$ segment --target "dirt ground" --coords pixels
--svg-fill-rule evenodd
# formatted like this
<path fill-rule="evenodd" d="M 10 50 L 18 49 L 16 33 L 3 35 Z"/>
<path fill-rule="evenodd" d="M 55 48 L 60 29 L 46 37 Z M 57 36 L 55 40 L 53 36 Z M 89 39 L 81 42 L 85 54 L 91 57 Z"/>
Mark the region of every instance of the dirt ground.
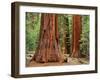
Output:
<path fill-rule="evenodd" d="M 67 56 L 69 55 L 66 56 L 67 60 L 67 61 L 62 63 L 58 62 L 53 62 L 43 63 L 39 63 L 35 61 L 31 61 L 30 63 L 30 59 L 32 58 L 32 54 L 28 54 L 27 56 L 26 54 L 26 67 L 34 67 L 47 66 L 57 66 L 70 65 L 76 65 L 89 64 L 89 60 L 85 58 L 73 58 Z"/>

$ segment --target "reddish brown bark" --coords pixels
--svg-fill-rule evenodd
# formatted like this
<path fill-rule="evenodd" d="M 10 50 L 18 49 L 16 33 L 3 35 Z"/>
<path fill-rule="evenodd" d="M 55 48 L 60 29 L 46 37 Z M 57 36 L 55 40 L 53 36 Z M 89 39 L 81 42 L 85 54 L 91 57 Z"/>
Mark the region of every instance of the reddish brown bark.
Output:
<path fill-rule="evenodd" d="M 71 57 L 80 57 L 80 51 L 79 46 L 80 48 L 79 44 L 80 46 L 79 39 L 80 41 L 81 28 L 82 27 L 81 20 L 81 16 L 77 15 L 74 15 L 73 18 L 73 28 L 72 41 L 72 53 Z"/>
<path fill-rule="evenodd" d="M 61 62 L 62 60 L 62 58 L 59 46 L 59 39 L 58 41 L 59 36 L 58 31 L 57 20 L 57 16 L 54 14 L 44 14 L 46 13 L 42 14 L 41 18 L 41 22 L 40 37 L 39 44 L 37 48 L 36 52 L 31 61 L 34 60 L 37 62 L 44 62 L 42 63 L 47 62 Z"/>

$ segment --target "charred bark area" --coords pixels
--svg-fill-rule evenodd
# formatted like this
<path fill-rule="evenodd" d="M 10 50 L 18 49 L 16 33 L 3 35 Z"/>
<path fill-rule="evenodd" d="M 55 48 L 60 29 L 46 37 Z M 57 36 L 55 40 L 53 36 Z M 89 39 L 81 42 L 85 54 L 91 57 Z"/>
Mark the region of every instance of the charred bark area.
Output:
<path fill-rule="evenodd" d="M 73 28 L 72 41 L 72 53 L 71 57 L 76 57 L 76 58 L 80 57 L 80 48 L 79 50 L 80 46 L 80 41 L 81 27 L 82 27 L 81 22 L 81 16 L 77 15 L 74 15 L 73 18 Z"/>
<path fill-rule="evenodd" d="M 51 62 L 61 62 L 62 60 L 62 59 L 59 43 L 59 37 L 58 30 L 57 19 L 57 15 L 53 14 L 51 14 L 43 13 L 41 16 L 41 22 L 40 35 L 38 47 L 37 46 L 36 52 L 31 61 L 33 60 L 37 62 L 44 62 L 42 63 Z"/>

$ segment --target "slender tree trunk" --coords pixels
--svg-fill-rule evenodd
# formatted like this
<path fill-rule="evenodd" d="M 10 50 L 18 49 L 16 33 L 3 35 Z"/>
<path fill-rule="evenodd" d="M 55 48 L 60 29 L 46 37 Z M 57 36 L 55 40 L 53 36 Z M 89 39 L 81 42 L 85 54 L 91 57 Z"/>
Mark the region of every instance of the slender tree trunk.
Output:
<path fill-rule="evenodd" d="M 66 23 L 67 23 L 65 18 L 63 18 L 65 17 L 61 15 L 61 26 L 59 26 L 63 29 L 62 32 L 62 52 L 63 54 L 67 54 L 66 41 L 66 36 L 67 32 Z M 63 24 L 62 22 L 63 20 Z"/>
<path fill-rule="evenodd" d="M 69 26 L 69 20 L 67 16 L 65 19 L 65 24 L 66 30 L 65 28 L 66 34 L 65 41 L 65 45 L 67 53 L 68 54 L 70 54 L 70 39 Z"/>
<path fill-rule="evenodd" d="M 80 44 L 79 40 L 80 40 L 81 29 L 82 25 L 81 20 L 81 16 L 77 15 L 74 15 L 73 18 L 73 28 L 72 41 L 72 53 L 71 57 L 78 57 L 76 58 L 80 57 Z"/>
<path fill-rule="evenodd" d="M 41 15 L 41 22 L 40 37 L 39 42 L 36 52 L 31 61 L 34 60 L 37 62 L 44 62 L 42 63 L 47 62 L 62 62 L 62 58 L 59 45 L 59 38 L 58 29 L 57 20 L 57 16 L 54 14 L 48 14 L 46 13 L 45 15 L 45 13 Z"/>

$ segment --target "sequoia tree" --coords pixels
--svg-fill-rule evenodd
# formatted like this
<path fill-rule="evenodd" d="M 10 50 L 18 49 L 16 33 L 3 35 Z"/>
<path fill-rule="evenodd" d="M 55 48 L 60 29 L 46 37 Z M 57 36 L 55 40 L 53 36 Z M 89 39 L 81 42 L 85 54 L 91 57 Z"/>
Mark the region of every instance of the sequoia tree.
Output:
<path fill-rule="evenodd" d="M 41 14 L 41 19 L 40 34 L 38 46 L 34 55 L 32 59 L 31 58 L 31 62 L 33 60 L 37 62 L 44 62 L 42 63 L 49 62 L 62 62 L 62 58 L 60 49 L 59 40 L 58 27 L 57 23 L 58 25 L 57 20 L 57 15 L 55 14 L 54 14 L 45 13 Z"/>
<path fill-rule="evenodd" d="M 71 57 L 80 57 L 80 38 L 81 30 L 82 26 L 81 17 L 80 15 L 74 15 L 73 18 L 73 27 L 72 40 L 72 52 Z"/>

